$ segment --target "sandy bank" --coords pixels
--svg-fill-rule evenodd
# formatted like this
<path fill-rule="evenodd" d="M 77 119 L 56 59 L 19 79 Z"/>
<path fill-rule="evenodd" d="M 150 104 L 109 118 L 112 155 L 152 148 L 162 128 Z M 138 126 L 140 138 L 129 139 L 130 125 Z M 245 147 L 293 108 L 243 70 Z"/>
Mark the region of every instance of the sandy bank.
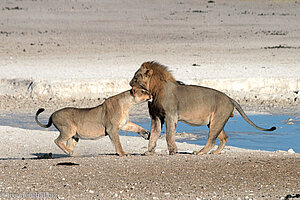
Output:
<path fill-rule="evenodd" d="M 79 100 L 84 98 L 91 99 L 104 98 L 121 92 L 130 89 L 129 82 L 132 79 L 123 77 L 119 79 L 104 79 L 96 81 L 86 80 L 35 80 L 24 80 L 20 79 L 0 80 L 0 91 L 2 96 L 11 96 L 21 98 L 44 99 L 44 100 L 53 99 L 69 100 L 67 99 Z M 224 92 L 233 98 L 240 101 L 252 101 L 263 104 L 264 103 L 277 103 L 297 105 L 300 101 L 300 80 L 298 77 L 292 78 L 247 78 L 225 79 L 187 79 L 178 77 L 179 79 L 188 84 L 199 85 L 214 88 Z"/>

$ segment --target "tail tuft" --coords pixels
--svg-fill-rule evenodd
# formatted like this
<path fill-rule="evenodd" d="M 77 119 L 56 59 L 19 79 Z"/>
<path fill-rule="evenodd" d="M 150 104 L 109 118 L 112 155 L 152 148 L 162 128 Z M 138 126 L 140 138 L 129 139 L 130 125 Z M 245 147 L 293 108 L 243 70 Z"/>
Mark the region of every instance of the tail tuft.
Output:
<path fill-rule="evenodd" d="M 268 129 L 268 131 L 272 131 L 276 130 L 276 127 L 271 127 L 273 128 Z"/>
<path fill-rule="evenodd" d="M 38 115 L 44 111 L 45 109 L 44 108 L 40 108 L 36 113 L 35 118 L 36 123 L 40 126 L 44 128 L 49 128 L 52 124 L 52 114 L 50 117 L 48 121 L 48 123 L 49 124 L 45 125 L 39 122 L 38 117 Z"/>
<path fill-rule="evenodd" d="M 36 115 L 40 115 L 39 114 L 45 111 L 45 109 L 43 108 L 41 108 L 37 111 Z"/>

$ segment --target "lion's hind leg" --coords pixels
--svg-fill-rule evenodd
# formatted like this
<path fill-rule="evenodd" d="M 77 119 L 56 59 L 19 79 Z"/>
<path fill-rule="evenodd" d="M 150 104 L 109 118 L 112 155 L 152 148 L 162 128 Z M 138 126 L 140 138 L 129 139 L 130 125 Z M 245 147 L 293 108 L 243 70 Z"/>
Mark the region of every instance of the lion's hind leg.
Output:
<path fill-rule="evenodd" d="M 214 151 L 210 152 L 213 154 L 220 154 L 223 149 L 225 146 L 228 140 L 228 137 L 225 132 L 224 129 L 220 132 L 220 133 L 218 137 L 219 141 L 219 143 L 218 148 Z"/>
<path fill-rule="evenodd" d="M 208 153 L 215 145 L 215 142 L 218 137 L 220 139 L 220 143 L 218 149 L 212 153 L 216 154 L 220 152 L 224 147 L 227 141 L 228 137 L 225 133 L 223 129 L 225 125 L 229 118 L 229 114 L 228 117 L 224 118 L 224 116 L 218 117 L 218 115 L 216 113 L 215 115 L 211 121 L 209 127 L 209 133 L 207 142 L 205 146 L 198 152 L 194 152 L 195 154 L 200 155 Z"/>

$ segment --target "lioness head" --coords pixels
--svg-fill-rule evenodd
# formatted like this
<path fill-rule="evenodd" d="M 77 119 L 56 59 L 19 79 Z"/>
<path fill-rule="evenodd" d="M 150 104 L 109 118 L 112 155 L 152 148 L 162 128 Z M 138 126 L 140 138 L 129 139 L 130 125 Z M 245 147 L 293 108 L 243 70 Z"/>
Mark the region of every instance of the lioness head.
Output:
<path fill-rule="evenodd" d="M 149 90 L 151 77 L 153 73 L 153 70 L 149 67 L 151 67 L 151 63 L 150 62 L 146 62 L 141 65 L 141 66 L 136 72 L 134 76 L 130 82 L 130 86 L 133 87 L 141 88 L 147 90 Z"/>
<path fill-rule="evenodd" d="M 136 102 L 137 103 L 138 103 L 150 100 L 152 97 L 150 93 L 146 90 L 134 87 L 133 87 L 131 91 L 133 96 L 134 96 L 134 98 Z"/>

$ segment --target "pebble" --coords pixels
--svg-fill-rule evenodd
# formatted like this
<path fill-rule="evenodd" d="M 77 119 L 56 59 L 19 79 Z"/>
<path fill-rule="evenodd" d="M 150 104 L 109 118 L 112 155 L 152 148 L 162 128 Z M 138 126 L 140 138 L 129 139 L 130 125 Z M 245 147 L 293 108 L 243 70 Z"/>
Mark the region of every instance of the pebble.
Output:
<path fill-rule="evenodd" d="M 290 149 L 289 148 L 288 153 L 294 153 L 296 152 L 292 149 Z"/>

